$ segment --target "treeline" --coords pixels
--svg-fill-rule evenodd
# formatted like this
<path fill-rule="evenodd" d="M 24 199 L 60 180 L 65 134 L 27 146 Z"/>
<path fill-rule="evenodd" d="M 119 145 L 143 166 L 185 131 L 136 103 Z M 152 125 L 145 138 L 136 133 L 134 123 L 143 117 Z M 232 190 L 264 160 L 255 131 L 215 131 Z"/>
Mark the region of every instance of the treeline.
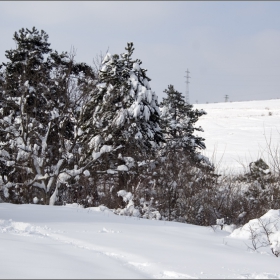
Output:
<path fill-rule="evenodd" d="M 196 135 L 195 131 L 203 131 L 201 127 L 195 127 L 198 118 L 207 113 L 202 110 L 194 110 L 192 106 L 184 101 L 183 95 L 170 84 L 165 91 L 166 96 L 160 104 L 149 83 L 150 79 L 147 75 L 147 70 L 141 67 L 141 60 L 132 58 L 134 49 L 132 43 L 128 43 L 124 53 L 119 55 L 106 54 L 97 71 L 85 63 L 76 63 L 74 54 L 65 52 L 59 53 L 51 49 L 46 32 L 34 29 L 20 29 L 13 36 L 17 48 L 5 52 L 8 61 L 0 65 L 0 196 L 4 202 L 61 205 L 67 203 L 78 203 L 86 207 L 105 205 L 119 214 L 150 218 L 179 221 L 202 225 L 216 224 L 216 219 L 226 218 L 228 223 L 242 224 L 255 214 L 279 206 L 279 182 L 277 175 L 269 175 L 265 185 L 259 185 L 267 175 L 247 176 L 231 179 L 219 176 L 208 159 L 201 155 L 200 151 L 205 148 L 204 139 Z M 245 191 L 244 184 L 248 186 Z"/>

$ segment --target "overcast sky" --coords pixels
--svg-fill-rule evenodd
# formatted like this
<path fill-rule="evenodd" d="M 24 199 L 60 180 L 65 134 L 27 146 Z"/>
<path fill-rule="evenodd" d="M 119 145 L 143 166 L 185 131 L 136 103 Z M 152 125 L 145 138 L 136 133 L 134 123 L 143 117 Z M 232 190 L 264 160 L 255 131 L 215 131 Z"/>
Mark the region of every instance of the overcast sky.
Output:
<path fill-rule="evenodd" d="M 147 75 L 153 80 L 149 83 L 160 99 L 166 95 L 162 92 L 169 84 L 173 84 L 177 90 L 185 94 L 186 90 L 186 84 L 185 71 L 189 68 L 190 74 L 189 94 L 191 103 L 223 102 L 227 94 L 230 101 L 238 101 L 280 98 L 280 1 L 236 1 L 218 2 L 156 1 L 152 2 L 106 1 L 37 2 L 33 1 L 5 2 L 0 1 L 0 62 L 6 61 L 5 50 L 15 48 L 15 44 L 12 39 L 14 32 L 23 27 L 42 29 L 48 33 L 51 47 L 59 51 L 69 51 L 72 45 L 77 49 L 76 60 L 92 65 L 93 58 L 101 52 L 105 53 L 108 48 L 111 54 L 124 52 L 127 42 L 134 42 L 135 49 L 133 58 L 138 58 L 143 61 L 142 67 L 148 69 Z"/>

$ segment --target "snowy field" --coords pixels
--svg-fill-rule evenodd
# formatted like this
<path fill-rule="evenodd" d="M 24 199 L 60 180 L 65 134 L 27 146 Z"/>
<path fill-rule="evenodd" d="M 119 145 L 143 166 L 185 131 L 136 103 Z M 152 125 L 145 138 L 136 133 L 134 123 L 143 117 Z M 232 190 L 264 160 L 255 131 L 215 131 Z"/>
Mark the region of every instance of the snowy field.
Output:
<path fill-rule="evenodd" d="M 155 221 L 115 215 L 108 210 L 102 211 L 98 208 L 82 209 L 74 205 L 66 206 L 16 205 L 1 203 L 0 208 L 0 276 L 7 279 L 16 278 L 148 278 L 164 279 L 169 278 L 186 279 L 205 278 L 274 279 L 280 278 L 280 260 L 271 254 L 269 250 L 265 248 L 259 253 L 248 251 L 245 243 L 251 243 L 238 232 L 235 237 L 231 237 L 229 232 L 225 231 L 173 222 Z"/>
<path fill-rule="evenodd" d="M 272 255 L 269 248 L 263 248 L 258 252 L 249 251 L 247 247 L 250 243 L 246 226 L 233 232 L 227 227 L 223 230 L 171 222 L 146 220 L 133 217 L 116 216 L 104 207 L 83 209 L 76 206 L 62 206 L 17 205 L 0 203 L 0 279 L 23 278 L 154 278 L 163 279 L 167 278 L 188 279 L 203 278 L 280 279 L 280 259 Z M 242 163 L 246 164 L 257 159 L 266 148 L 265 135 L 272 140 L 273 146 L 280 142 L 280 100 L 204 104 L 196 104 L 195 108 L 204 109 L 208 114 L 200 119 L 198 123 L 206 131 L 202 134 L 206 140 L 207 150 L 205 154 L 211 158 L 215 151 L 216 162 L 223 158 L 220 168 L 225 169 L 243 170 Z M 274 210 L 273 215 L 280 216 Z"/>
<path fill-rule="evenodd" d="M 205 138 L 206 150 L 203 154 L 212 159 L 213 155 L 215 163 L 219 163 L 219 169 L 236 172 L 244 171 L 243 165 L 248 167 L 249 163 L 257 160 L 261 157 L 267 159 L 267 146 L 266 139 L 269 143 L 271 139 L 271 146 L 277 147 L 280 143 L 280 99 L 274 100 L 249 101 L 243 102 L 235 102 L 203 104 L 195 104 L 193 108 L 204 109 L 208 114 L 201 117 L 197 123 L 204 129 L 204 132 L 199 134 Z"/>

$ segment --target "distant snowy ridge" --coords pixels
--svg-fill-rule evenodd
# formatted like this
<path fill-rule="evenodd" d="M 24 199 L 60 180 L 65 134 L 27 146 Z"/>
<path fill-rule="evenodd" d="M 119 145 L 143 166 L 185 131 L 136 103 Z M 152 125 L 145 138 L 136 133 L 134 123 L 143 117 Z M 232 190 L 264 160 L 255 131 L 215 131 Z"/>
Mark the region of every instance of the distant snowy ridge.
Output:
<path fill-rule="evenodd" d="M 204 132 L 199 134 L 205 138 L 206 150 L 202 153 L 217 163 L 221 160 L 220 167 L 223 170 L 238 172 L 244 171 L 244 168 L 248 168 L 250 162 L 255 161 L 261 157 L 268 161 L 266 152 L 267 148 L 267 144 L 266 140 L 271 141 L 271 145 L 276 148 L 280 142 L 280 99 L 266 100 L 239 102 L 213 103 L 205 104 L 194 104 L 194 108 L 203 109 L 208 113 L 198 120 L 197 124 L 204 128 Z"/>

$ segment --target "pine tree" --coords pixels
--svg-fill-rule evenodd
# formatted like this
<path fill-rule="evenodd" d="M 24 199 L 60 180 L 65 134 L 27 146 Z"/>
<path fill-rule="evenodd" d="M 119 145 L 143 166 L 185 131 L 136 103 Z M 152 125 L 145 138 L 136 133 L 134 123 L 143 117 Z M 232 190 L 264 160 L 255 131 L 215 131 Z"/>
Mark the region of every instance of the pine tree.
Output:
<path fill-rule="evenodd" d="M 165 138 L 168 143 L 171 147 L 182 149 L 188 153 L 193 156 L 196 154 L 198 149 L 205 149 L 204 138 L 194 135 L 194 131 L 203 131 L 202 127 L 195 127 L 195 124 L 201 116 L 207 113 L 203 110 L 193 110 L 193 106 L 185 102 L 183 95 L 179 92 L 175 90 L 173 85 L 169 85 L 167 89 L 163 91 L 168 95 L 163 100 L 160 105 L 161 109 L 161 120 L 160 125 L 164 132 Z"/>
<path fill-rule="evenodd" d="M 157 102 L 157 97 L 151 89 L 149 83 L 150 79 L 146 75 L 146 70 L 139 67 L 143 63 L 139 60 L 133 61 L 131 57 L 134 49 L 132 43 L 128 43 L 127 52 L 120 56 L 116 55 L 112 56 L 108 53 L 104 59 L 103 63 L 99 76 L 100 81 L 98 85 L 98 91 L 94 92 L 90 103 L 85 110 L 85 125 L 84 129 L 94 129 L 94 136 L 99 135 L 102 139 L 102 143 L 110 145 L 114 144 L 115 146 L 132 144 L 137 146 L 140 152 L 150 149 L 154 145 L 159 144 L 162 138 L 162 134 L 158 125 L 159 119 L 159 110 Z M 111 135 L 109 140 L 108 137 L 109 133 Z"/>
<path fill-rule="evenodd" d="M 205 149 L 204 139 L 200 136 L 194 135 L 195 131 L 203 131 L 201 127 L 194 127 L 199 118 L 206 113 L 202 110 L 193 110 L 193 106 L 185 102 L 182 93 L 175 90 L 173 85 L 169 85 L 167 89 L 164 91 L 167 95 L 160 104 L 161 108 L 161 118 L 160 125 L 164 134 L 166 142 L 161 145 L 159 156 L 159 163 L 156 170 L 157 174 L 156 178 L 158 206 L 162 216 L 169 220 L 182 221 L 186 221 L 185 214 L 185 206 L 196 196 L 201 192 L 201 188 L 206 187 L 211 180 L 212 167 L 208 159 L 200 154 L 199 150 Z"/>
<path fill-rule="evenodd" d="M 60 54 L 51 51 L 48 36 L 43 30 L 39 32 L 35 27 L 31 30 L 22 29 L 15 33 L 13 38 L 16 43 L 16 49 L 5 52 L 9 61 L 4 64 L 4 80 L 1 101 L 3 107 L 0 113 L 1 141 L 0 152 L 0 161 L 11 168 L 7 171 L 1 170 L 4 198 L 8 201 L 18 203 L 33 203 L 53 204 L 60 185 L 83 170 L 77 171 L 77 161 L 75 157 L 78 153 L 79 121 L 79 112 L 81 96 L 81 91 L 88 87 L 89 80 L 93 79 L 93 71 L 86 64 L 77 64 L 69 54 L 65 53 Z"/>
<path fill-rule="evenodd" d="M 92 93 L 90 102 L 88 102 L 83 110 L 84 114 L 84 124 L 83 128 L 84 134 L 84 141 L 88 143 L 87 149 L 88 163 L 93 165 L 94 170 L 104 174 L 109 174 L 109 177 L 118 176 L 119 187 L 128 187 L 128 174 L 136 174 L 139 162 L 155 149 L 163 139 L 162 133 L 159 124 L 159 118 L 160 112 L 158 106 L 156 94 L 152 91 L 149 83 L 150 79 L 146 75 L 146 70 L 140 67 L 142 62 L 138 59 L 132 61 L 132 55 L 134 50 L 133 43 L 127 43 L 126 52 L 120 55 L 112 55 L 108 53 L 103 60 L 101 69 L 99 73 L 99 82 L 97 85 L 97 90 Z"/>

